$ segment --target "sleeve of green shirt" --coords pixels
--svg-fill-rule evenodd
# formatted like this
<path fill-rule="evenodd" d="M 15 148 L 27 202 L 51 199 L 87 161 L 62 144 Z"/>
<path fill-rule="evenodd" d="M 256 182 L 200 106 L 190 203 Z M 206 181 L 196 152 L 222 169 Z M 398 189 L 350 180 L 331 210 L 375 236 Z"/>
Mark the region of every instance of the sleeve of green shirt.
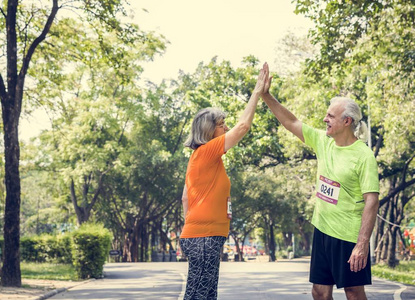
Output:
<path fill-rule="evenodd" d="M 372 151 L 365 156 L 361 162 L 359 172 L 359 178 L 361 189 L 362 194 L 373 192 L 379 192 L 379 185 L 378 166 L 375 158 Z"/>
<path fill-rule="evenodd" d="M 307 125 L 308 124 L 303 123 L 302 126 L 302 130 L 304 138 L 305 144 L 309 146 L 315 151 L 317 150 L 318 144 L 319 143 L 321 139 L 322 131 L 316 129 Z"/>

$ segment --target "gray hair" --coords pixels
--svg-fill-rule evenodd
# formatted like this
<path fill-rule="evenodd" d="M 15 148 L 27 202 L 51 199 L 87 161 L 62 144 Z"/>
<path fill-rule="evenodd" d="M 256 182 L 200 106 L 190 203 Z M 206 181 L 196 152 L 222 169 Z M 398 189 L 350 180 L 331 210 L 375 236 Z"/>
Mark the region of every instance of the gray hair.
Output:
<path fill-rule="evenodd" d="M 205 144 L 210 141 L 213 137 L 216 127 L 218 123 L 225 119 L 226 115 L 221 109 L 209 107 L 200 110 L 196 115 L 192 123 L 191 132 L 188 137 L 183 146 L 196 150 L 200 146 Z"/>
<path fill-rule="evenodd" d="M 368 128 L 366 124 L 362 119 L 362 114 L 360 108 L 355 101 L 349 98 L 345 97 L 335 97 L 330 100 L 330 104 L 341 102 L 344 104 L 344 111 L 342 115 L 342 118 L 350 117 L 353 120 L 351 128 L 356 138 L 360 139 L 366 143 L 368 139 Z"/>

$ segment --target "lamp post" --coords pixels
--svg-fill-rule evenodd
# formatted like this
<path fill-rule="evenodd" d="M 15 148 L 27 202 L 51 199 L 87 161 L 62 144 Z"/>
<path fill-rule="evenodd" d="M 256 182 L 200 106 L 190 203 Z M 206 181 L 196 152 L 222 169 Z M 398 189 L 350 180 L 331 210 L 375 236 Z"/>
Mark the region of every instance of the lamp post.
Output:
<path fill-rule="evenodd" d="M 375 251 L 375 230 L 377 222 L 377 216 L 375 220 L 375 225 L 370 238 L 370 256 L 371 264 L 374 264 L 376 260 Z M 370 106 L 368 102 L 368 124 L 367 122 L 368 130 L 368 145 L 371 150 L 372 148 L 371 132 L 370 111 Z"/>

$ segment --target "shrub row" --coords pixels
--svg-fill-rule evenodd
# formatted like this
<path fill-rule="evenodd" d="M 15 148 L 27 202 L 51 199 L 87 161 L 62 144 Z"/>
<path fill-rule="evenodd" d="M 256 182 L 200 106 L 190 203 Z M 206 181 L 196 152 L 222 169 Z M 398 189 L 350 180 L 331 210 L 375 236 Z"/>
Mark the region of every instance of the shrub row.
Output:
<path fill-rule="evenodd" d="M 31 262 L 46 262 L 74 264 L 79 279 L 94 278 L 101 278 L 103 275 L 103 266 L 107 258 L 111 243 L 112 234 L 101 225 L 93 224 L 84 224 L 78 229 L 70 233 L 66 233 L 61 235 L 44 235 L 29 237 L 22 237 L 20 241 L 21 260 Z M 3 239 L 0 239 L 0 247 L 3 253 L 4 245 Z"/>

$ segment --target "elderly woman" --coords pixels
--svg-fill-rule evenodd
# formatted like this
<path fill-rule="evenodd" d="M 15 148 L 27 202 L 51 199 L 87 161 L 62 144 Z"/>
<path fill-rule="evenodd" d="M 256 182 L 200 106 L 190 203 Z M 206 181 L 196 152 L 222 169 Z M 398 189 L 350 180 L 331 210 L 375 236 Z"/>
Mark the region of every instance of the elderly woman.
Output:
<path fill-rule="evenodd" d="M 185 223 L 180 238 L 180 245 L 182 250 L 189 259 L 189 267 L 187 283 L 184 299 L 217 299 L 217 288 L 219 271 L 220 251 L 229 233 L 231 214 L 230 191 L 231 185 L 223 164 L 222 155 L 239 142 L 250 129 L 258 101 L 264 90 L 264 83 L 269 74 L 265 63 L 259 74 L 255 88 L 247 105 L 237 124 L 230 131 L 225 122 L 225 113 L 215 108 L 206 108 L 199 111 L 193 120 L 191 133 L 184 145 L 194 150 L 189 160 L 182 200 L 184 209 Z"/>

